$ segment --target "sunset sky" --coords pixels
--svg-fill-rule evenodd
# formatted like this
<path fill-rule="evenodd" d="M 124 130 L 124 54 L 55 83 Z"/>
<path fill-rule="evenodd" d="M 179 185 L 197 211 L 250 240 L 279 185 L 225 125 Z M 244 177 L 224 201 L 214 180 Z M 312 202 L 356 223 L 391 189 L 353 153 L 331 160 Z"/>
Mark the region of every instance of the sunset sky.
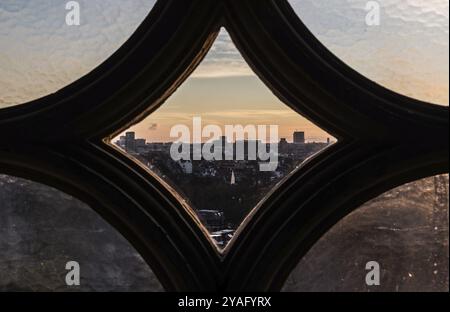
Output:
<path fill-rule="evenodd" d="M 370 27 L 365 24 L 367 0 L 290 0 L 289 2 L 305 24 L 323 44 L 346 63 L 370 79 L 402 94 L 442 105 L 448 105 L 449 30 L 448 0 L 389 0 L 381 2 L 381 26 Z M 145 18 L 155 3 L 155 0 L 80 0 L 81 10 L 81 26 L 70 27 L 65 24 L 66 0 L 1 0 L 0 8 L 0 108 L 16 105 L 41 97 L 56 91 L 86 74 L 105 60 L 125 42 Z M 280 102 L 252 72 L 234 46 L 226 32 L 222 31 L 207 57 L 194 73 L 164 105 L 140 124 L 131 128 L 140 136 L 153 141 L 169 141 L 169 129 L 176 124 L 191 124 L 193 116 L 202 116 L 204 124 L 243 124 L 279 124 L 280 136 L 292 141 L 292 132 L 296 130 L 305 131 L 308 140 L 323 141 L 329 136 Z"/>
<path fill-rule="evenodd" d="M 192 128 L 192 118 L 197 116 L 202 118 L 203 125 L 209 124 L 218 125 L 223 129 L 225 125 L 279 125 L 279 137 L 287 138 L 291 142 L 293 132 L 297 130 L 306 132 L 306 138 L 310 141 L 326 141 L 329 135 L 278 100 L 252 71 L 233 44 L 227 32 L 223 28 L 216 42 L 206 57 L 188 80 L 156 111 L 146 119 L 129 130 L 135 131 L 137 136 L 155 142 L 173 141 L 175 139 L 170 137 L 170 128 L 177 124 L 184 124 Z"/>

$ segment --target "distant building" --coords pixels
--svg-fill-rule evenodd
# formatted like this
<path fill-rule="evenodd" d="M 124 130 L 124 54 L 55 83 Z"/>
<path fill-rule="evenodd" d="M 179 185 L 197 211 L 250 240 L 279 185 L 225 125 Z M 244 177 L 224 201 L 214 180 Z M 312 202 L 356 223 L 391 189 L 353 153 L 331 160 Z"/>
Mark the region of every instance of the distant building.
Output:
<path fill-rule="evenodd" d="M 137 148 L 140 147 L 145 147 L 146 145 L 146 140 L 144 139 L 136 139 L 135 142 Z"/>
<path fill-rule="evenodd" d="M 145 153 L 147 151 L 146 140 L 144 139 L 136 139 L 135 142 L 135 151 L 138 153 Z"/>
<path fill-rule="evenodd" d="M 236 183 L 236 179 L 234 171 L 232 171 L 231 179 L 230 184 L 231 185 L 235 185 Z"/>
<path fill-rule="evenodd" d="M 121 148 L 125 148 L 126 141 L 126 137 L 124 136 L 120 136 L 120 137 L 117 143 Z"/>
<path fill-rule="evenodd" d="M 134 152 L 136 151 L 136 147 L 135 132 L 127 132 L 125 135 L 125 150 L 128 152 Z"/>
<path fill-rule="evenodd" d="M 126 132 L 125 135 L 126 140 L 133 140 L 134 142 L 135 138 L 135 132 Z"/>
<path fill-rule="evenodd" d="M 197 210 L 198 216 L 208 230 L 211 232 L 223 230 L 225 226 L 225 218 L 223 212 L 222 212 L 215 210 L 199 210 L 198 212 Z"/>
<path fill-rule="evenodd" d="M 149 151 L 152 151 L 165 152 L 169 153 L 170 151 L 171 143 L 148 143 L 146 144 L 148 152 Z"/>
<path fill-rule="evenodd" d="M 305 132 L 296 131 L 295 133 L 294 131 L 293 138 L 294 144 L 304 144 L 306 142 L 305 137 Z"/>

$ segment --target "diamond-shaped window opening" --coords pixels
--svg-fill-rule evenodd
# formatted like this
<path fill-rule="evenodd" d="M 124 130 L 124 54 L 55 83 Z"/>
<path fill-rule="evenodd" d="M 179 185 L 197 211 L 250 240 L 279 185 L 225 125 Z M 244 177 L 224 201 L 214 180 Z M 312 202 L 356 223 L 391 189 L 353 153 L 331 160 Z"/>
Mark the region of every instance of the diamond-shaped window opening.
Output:
<path fill-rule="evenodd" d="M 144 165 L 153 173 L 157 175 L 185 206 L 190 207 L 192 213 L 204 227 L 219 250 L 223 251 L 248 214 L 307 159 L 336 142 L 333 137 L 291 109 L 274 96 L 252 71 L 234 45 L 228 33 L 222 29 L 207 56 L 193 73 L 167 101 L 144 120 L 134 125 L 112 140 L 113 144 Z M 249 132 L 239 137 L 226 130 L 231 127 L 242 127 Z M 221 132 L 205 134 L 201 132 L 211 130 L 211 125 Z M 251 136 L 254 129 L 257 137 Z M 200 130 L 196 138 L 195 129 Z"/>

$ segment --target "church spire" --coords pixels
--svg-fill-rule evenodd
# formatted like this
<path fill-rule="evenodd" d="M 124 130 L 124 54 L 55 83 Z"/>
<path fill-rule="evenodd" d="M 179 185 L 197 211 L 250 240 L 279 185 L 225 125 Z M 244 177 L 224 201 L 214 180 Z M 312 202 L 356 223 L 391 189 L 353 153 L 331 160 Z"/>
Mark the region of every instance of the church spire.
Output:
<path fill-rule="evenodd" d="M 231 185 L 235 185 L 236 184 L 236 180 L 234 171 L 232 170 L 231 180 L 230 183 Z"/>

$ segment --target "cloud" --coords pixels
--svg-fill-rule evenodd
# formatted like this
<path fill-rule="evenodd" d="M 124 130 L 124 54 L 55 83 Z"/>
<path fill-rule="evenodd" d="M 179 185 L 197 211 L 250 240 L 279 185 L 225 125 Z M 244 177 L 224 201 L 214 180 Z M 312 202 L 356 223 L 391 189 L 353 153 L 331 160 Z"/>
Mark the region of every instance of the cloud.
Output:
<path fill-rule="evenodd" d="M 192 75 L 192 77 L 197 78 L 233 77 L 238 76 L 252 76 L 254 74 L 232 41 L 231 37 L 225 29 L 222 29 L 213 45 L 205 58 Z"/>

